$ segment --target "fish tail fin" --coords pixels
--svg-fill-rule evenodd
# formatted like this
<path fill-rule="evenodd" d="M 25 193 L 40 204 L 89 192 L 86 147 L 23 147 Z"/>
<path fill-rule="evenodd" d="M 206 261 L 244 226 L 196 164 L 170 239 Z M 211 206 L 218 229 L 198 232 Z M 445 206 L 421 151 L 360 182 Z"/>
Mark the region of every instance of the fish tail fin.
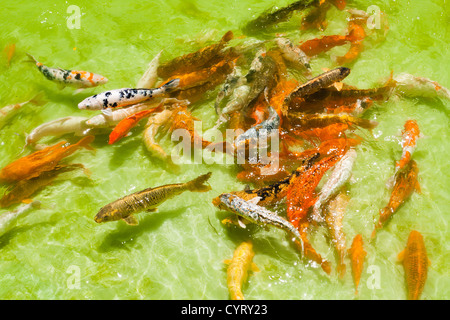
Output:
<path fill-rule="evenodd" d="M 346 270 L 346 266 L 344 262 L 340 262 L 337 267 L 337 272 L 338 274 L 340 279 L 342 280 L 344 278 Z"/>
<path fill-rule="evenodd" d="M 220 42 L 222 43 L 226 43 L 233 39 L 234 35 L 232 31 L 231 30 L 227 32 L 226 32 L 224 36 L 222 38 Z"/>
<path fill-rule="evenodd" d="M 77 144 L 79 147 L 83 147 L 87 149 L 88 150 L 95 150 L 94 148 L 89 145 L 93 140 L 94 142 L 95 136 L 91 135 L 90 135 L 88 136 L 87 136 L 78 141 Z"/>
<path fill-rule="evenodd" d="M 45 98 L 45 93 L 42 91 L 38 92 L 29 102 L 37 106 L 41 106 L 45 104 L 47 101 L 46 96 Z"/>
<path fill-rule="evenodd" d="M 163 88 L 165 92 L 170 92 L 177 88 L 178 87 L 180 83 L 180 81 L 179 77 L 168 82 L 161 87 L 162 88 Z"/>
<path fill-rule="evenodd" d="M 29 59 L 25 60 L 25 62 L 30 62 L 36 64 L 38 64 L 39 63 L 37 59 L 35 57 L 28 53 L 25 54 L 27 55 Z"/>
<path fill-rule="evenodd" d="M 209 176 L 213 173 L 209 172 L 206 174 L 202 175 L 191 181 L 187 182 L 187 187 L 189 191 L 196 192 L 206 192 L 210 190 L 211 190 L 211 186 L 203 184 L 211 177 Z"/>

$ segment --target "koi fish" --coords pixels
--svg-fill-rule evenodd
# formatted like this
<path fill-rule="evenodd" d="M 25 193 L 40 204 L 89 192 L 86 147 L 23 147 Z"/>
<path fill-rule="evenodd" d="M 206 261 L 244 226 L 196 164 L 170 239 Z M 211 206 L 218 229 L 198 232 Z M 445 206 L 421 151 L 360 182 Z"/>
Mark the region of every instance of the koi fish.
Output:
<path fill-rule="evenodd" d="M 209 65 L 210 61 L 219 56 L 220 56 L 220 52 L 224 49 L 226 45 L 234 36 L 232 31 L 228 31 L 222 38 L 218 43 L 208 46 L 197 51 L 192 53 L 177 57 L 165 63 L 160 65 L 157 70 L 158 76 L 162 78 L 166 79 L 177 74 L 183 74 L 195 71 L 202 67 Z"/>
<path fill-rule="evenodd" d="M 145 146 L 151 155 L 167 163 L 172 164 L 171 158 L 164 150 L 155 140 L 155 137 L 160 127 L 169 121 L 173 113 L 173 110 L 164 109 L 164 110 L 150 117 L 146 125 L 143 136 Z"/>
<path fill-rule="evenodd" d="M 328 24 L 326 20 L 326 16 L 328 11 L 331 7 L 330 2 L 328 1 L 318 1 L 310 11 L 302 18 L 301 25 L 301 30 L 316 29 L 323 31 L 325 30 Z"/>
<path fill-rule="evenodd" d="M 313 207 L 313 212 L 311 216 L 312 220 L 319 222 L 324 220 L 321 213 L 322 207 L 324 205 L 337 193 L 350 178 L 351 176 L 353 165 L 356 159 L 357 154 L 354 149 L 349 149 L 336 164 L 328 180 L 323 186 L 315 203 Z"/>
<path fill-rule="evenodd" d="M 315 0 L 301 0 L 293 3 L 285 7 L 275 10 L 276 11 L 265 12 L 260 15 L 255 19 L 248 22 L 243 28 L 244 33 L 249 34 L 253 34 L 258 32 L 262 29 L 268 28 L 276 24 L 287 20 L 290 18 L 294 11 L 298 11 L 303 10 L 315 2 Z"/>
<path fill-rule="evenodd" d="M 289 114 L 289 119 L 293 125 L 297 126 L 303 129 L 310 128 L 324 127 L 333 124 L 340 123 L 350 125 L 355 125 L 367 129 L 371 130 L 375 128 L 378 124 L 378 122 L 373 120 L 364 119 L 346 114 L 337 114 L 339 115 L 331 114 L 306 114 L 293 112 Z"/>
<path fill-rule="evenodd" d="M 402 73 L 394 77 L 394 81 L 397 83 L 396 91 L 400 94 L 411 97 L 439 98 L 444 99 L 450 100 L 450 90 L 444 87 L 435 81 L 424 77 L 419 77 L 406 73 Z"/>
<path fill-rule="evenodd" d="M 343 151 L 341 151 L 323 158 L 307 170 L 300 175 L 293 177 L 287 191 L 286 199 L 287 207 L 287 215 L 290 222 L 294 224 L 294 226 L 298 226 L 300 222 L 305 221 L 306 219 L 309 208 L 314 205 L 315 200 L 313 196 L 314 191 L 325 173 L 341 159 Z"/>
<path fill-rule="evenodd" d="M 309 57 L 298 47 L 293 45 L 289 39 L 278 37 L 275 41 L 278 47 L 281 49 L 283 58 L 292 63 L 299 69 L 303 69 L 312 70 L 309 62 Z"/>
<path fill-rule="evenodd" d="M 94 220 L 98 223 L 113 221 L 123 220 L 130 225 L 137 225 L 138 221 L 134 215 L 134 214 L 144 210 L 151 211 L 149 212 L 155 211 L 158 205 L 169 199 L 181 194 L 186 191 L 197 192 L 207 192 L 212 188 L 204 183 L 211 177 L 211 171 L 191 181 L 184 183 L 170 184 L 152 188 L 148 188 L 143 190 L 126 196 L 108 204 L 101 208 L 99 212 L 95 216 Z"/>
<path fill-rule="evenodd" d="M 26 146 L 34 144 L 44 137 L 47 136 L 51 136 L 58 137 L 68 133 L 73 133 L 77 136 L 87 135 L 91 130 L 86 124 L 87 119 L 89 118 L 77 116 L 70 116 L 53 120 L 49 122 L 40 125 L 32 130 L 26 137 Z"/>
<path fill-rule="evenodd" d="M 33 201 L 33 202 L 26 204 L 23 205 L 17 209 L 13 211 L 8 212 L 0 214 L 0 235 L 2 235 L 9 231 L 14 226 L 16 222 L 19 218 L 23 218 L 29 214 L 31 209 L 39 209 L 41 204 L 39 201 Z"/>
<path fill-rule="evenodd" d="M 156 83 L 158 76 L 157 71 L 159 64 L 159 60 L 163 50 L 161 50 L 150 62 L 147 68 L 147 69 L 143 75 L 139 80 L 137 84 L 137 88 L 144 88 L 149 89 L 153 88 Z"/>
<path fill-rule="evenodd" d="M 305 83 L 300 85 L 296 88 L 285 98 L 284 103 L 289 106 L 290 101 L 295 97 L 303 97 L 314 93 L 321 89 L 329 86 L 336 82 L 340 82 L 350 74 L 350 69 L 345 67 L 340 67 L 321 74 L 313 78 Z"/>
<path fill-rule="evenodd" d="M 395 182 L 388 205 L 380 211 L 380 216 L 379 220 L 376 224 L 372 234 L 372 238 L 374 238 L 376 234 L 376 230 L 382 228 L 384 224 L 399 208 L 406 200 L 410 197 L 414 190 L 420 192 L 420 188 L 418 180 L 418 168 L 416 163 L 414 160 L 410 160 L 403 169 L 399 171 L 395 177 Z"/>
<path fill-rule="evenodd" d="M 39 106 L 43 105 L 46 101 L 42 92 L 41 92 L 37 94 L 31 99 L 20 103 L 19 103 L 8 105 L 1 108 L 0 109 L 0 128 L 12 117 L 25 105 L 28 104 L 33 104 L 37 106 Z"/>
<path fill-rule="evenodd" d="M 303 246 L 303 240 L 298 231 L 290 222 L 279 216 L 275 213 L 265 208 L 254 203 L 255 201 L 259 201 L 259 199 L 255 199 L 251 201 L 246 201 L 234 195 L 227 193 L 225 193 L 213 199 L 213 204 L 222 210 L 226 210 L 235 213 L 239 216 L 253 223 L 263 227 L 270 225 L 287 232 L 291 235 Z"/>
<path fill-rule="evenodd" d="M 236 87 L 240 86 L 243 80 L 241 68 L 237 66 L 236 65 L 232 72 L 228 75 L 223 86 L 219 92 L 216 98 L 215 105 L 215 110 L 218 115 L 222 114 L 221 113 L 220 108 L 221 101 L 232 94 L 232 93 Z"/>
<path fill-rule="evenodd" d="M 72 154 L 81 147 L 91 150 L 94 149 L 88 145 L 93 141 L 95 137 L 91 135 L 83 138 L 76 143 L 68 146 L 66 141 L 62 141 L 52 146 L 50 146 L 14 161 L 3 168 L 0 172 L 0 180 L 6 182 L 11 182 L 29 179 L 39 176 L 42 172 L 51 170 L 57 166 L 62 159 Z"/>
<path fill-rule="evenodd" d="M 79 109 L 97 110 L 108 109 L 123 107 L 146 101 L 155 97 L 160 97 L 176 88 L 179 84 L 179 79 L 174 79 L 158 88 L 150 89 L 133 89 L 127 88 L 111 90 L 86 98 L 77 105 Z"/>
<path fill-rule="evenodd" d="M 17 183 L 9 187 L 5 193 L 0 200 L 0 208 L 8 207 L 14 204 L 22 202 L 28 199 L 39 190 L 48 185 L 62 173 L 72 171 L 79 168 L 83 168 L 88 176 L 91 173 L 80 164 L 71 164 L 69 165 L 59 165 L 55 166 L 52 170 L 42 172 L 39 176 L 30 179 L 17 181 Z"/>
<path fill-rule="evenodd" d="M 57 82 L 66 85 L 70 85 L 81 88 L 86 88 L 95 87 L 107 83 L 108 79 L 104 76 L 86 71 L 67 70 L 59 68 L 51 68 L 46 66 L 39 62 L 31 55 L 27 53 L 27 54 L 35 63 L 41 73 L 49 80 Z"/>
<path fill-rule="evenodd" d="M 348 36 L 344 35 L 327 35 L 319 38 L 311 39 L 303 42 L 298 46 L 300 50 L 310 57 L 314 56 L 332 49 L 337 46 L 341 46 L 349 42 Z"/>
<path fill-rule="evenodd" d="M 363 241 L 362 236 L 359 234 L 354 237 L 351 247 L 348 251 L 350 256 L 352 271 L 353 279 L 355 287 L 355 295 L 358 295 L 358 288 L 360 280 L 364 265 L 364 260 L 367 254 L 363 247 Z"/>
<path fill-rule="evenodd" d="M 411 157 L 417 145 L 417 140 L 420 134 L 420 131 L 416 120 L 407 120 L 404 125 L 404 130 L 402 134 L 402 155 L 400 160 L 396 162 L 395 168 L 395 172 L 404 168 L 407 163 L 411 160 Z"/>
<path fill-rule="evenodd" d="M 119 140 L 128 134 L 131 129 L 138 124 L 140 120 L 149 116 L 154 112 L 161 109 L 164 104 L 160 104 L 160 105 L 154 108 L 146 110 L 141 111 L 133 114 L 122 120 L 118 123 L 110 134 L 108 144 L 112 144 Z"/>
<path fill-rule="evenodd" d="M 246 102 L 248 101 L 248 97 L 250 92 L 250 86 L 245 83 L 238 86 L 233 92 L 228 103 L 226 105 L 221 111 L 219 115 L 219 118 L 216 123 L 215 128 L 228 121 L 225 115 L 229 115 L 240 110 L 246 106 Z"/>
<path fill-rule="evenodd" d="M 11 61 L 14 55 L 16 49 L 16 45 L 14 42 L 13 44 L 9 44 L 5 46 L 4 51 L 6 53 L 7 63 L 7 67 L 9 68 L 11 64 Z"/>
<path fill-rule="evenodd" d="M 427 273 L 430 262 L 428 258 L 423 237 L 418 231 L 412 230 L 409 235 L 406 248 L 398 254 L 398 260 L 403 263 L 408 292 L 408 300 L 419 300 L 421 294 L 423 290 L 427 277 Z"/>
<path fill-rule="evenodd" d="M 341 192 L 333 199 L 328 203 L 326 210 L 325 220 L 333 243 L 335 248 L 338 255 L 338 261 L 337 271 L 340 279 L 343 279 L 346 271 L 345 259 L 346 253 L 346 241 L 345 234 L 343 231 L 343 221 L 347 204 L 349 200 L 345 193 Z"/>
<path fill-rule="evenodd" d="M 254 255 L 253 248 L 253 244 L 249 241 L 244 241 L 235 249 L 232 260 L 228 259 L 223 262 L 228 265 L 227 272 L 227 284 L 230 295 L 231 300 L 245 300 L 242 291 L 242 286 L 246 281 L 250 270 L 254 272 L 259 272 L 259 268 L 252 261 Z"/>
<path fill-rule="evenodd" d="M 266 139 L 271 136 L 279 129 L 280 123 L 280 118 L 277 112 L 273 108 L 269 106 L 269 117 L 261 123 L 254 126 L 249 129 L 242 134 L 237 137 L 234 142 L 235 148 L 239 148 L 239 146 L 244 144 L 252 140 L 257 141 L 261 139 Z"/>

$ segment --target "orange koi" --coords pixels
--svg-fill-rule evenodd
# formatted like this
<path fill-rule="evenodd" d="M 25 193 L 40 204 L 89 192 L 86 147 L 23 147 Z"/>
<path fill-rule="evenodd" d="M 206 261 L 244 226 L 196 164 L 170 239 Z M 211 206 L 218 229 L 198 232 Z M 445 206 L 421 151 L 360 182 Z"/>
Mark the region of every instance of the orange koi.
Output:
<path fill-rule="evenodd" d="M 258 272 L 259 270 L 257 266 L 252 261 L 254 255 L 253 248 L 253 244 L 249 241 L 245 241 L 237 247 L 233 254 L 233 258 L 225 260 L 224 263 L 228 265 L 227 272 L 227 283 L 230 295 L 231 300 L 244 300 L 244 296 L 242 292 L 242 286 L 246 281 L 248 276 L 248 272 L 251 271 Z"/>
<path fill-rule="evenodd" d="M 407 120 L 404 125 L 404 130 L 402 134 L 403 138 L 402 139 L 402 146 L 403 152 L 400 160 L 396 162 L 395 169 L 397 171 L 405 167 L 405 166 L 411 159 L 411 157 L 415 149 L 417 144 L 417 140 L 420 134 L 420 131 L 416 120 Z"/>
<path fill-rule="evenodd" d="M 349 42 L 348 35 L 327 35 L 321 37 L 305 41 L 301 43 L 298 47 L 307 55 L 311 57 L 327 51 L 337 46 L 341 46 Z"/>
<path fill-rule="evenodd" d="M 409 235 L 406 247 L 398 256 L 399 261 L 403 264 L 405 271 L 405 275 L 408 292 L 408 300 L 418 300 L 423 290 L 427 277 L 427 273 L 430 262 L 428 258 L 423 237 L 417 230 L 412 230 Z"/>
<path fill-rule="evenodd" d="M 161 110 L 162 104 L 154 108 L 146 110 L 141 111 L 133 114 L 120 121 L 114 128 L 112 132 L 110 133 L 109 138 L 108 144 L 112 144 L 116 142 L 128 134 L 131 129 L 139 123 L 139 121 L 149 116 L 156 111 Z"/>
<path fill-rule="evenodd" d="M 384 224 L 399 208 L 406 200 L 410 197 L 414 190 L 420 192 L 420 186 L 418 180 L 418 168 L 416 163 L 414 160 L 410 160 L 402 170 L 398 171 L 395 177 L 395 182 L 388 205 L 380 211 L 380 217 L 378 223 L 376 224 L 372 234 L 372 238 L 374 238 L 376 234 L 376 230 L 382 228 Z"/>
<path fill-rule="evenodd" d="M 3 168 L 0 172 L 0 181 L 11 182 L 29 179 L 39 176 L 42 172 L 51 170 L 57 166 L 62 159 L 72 154 L 81 147 L 91 150 L 94 149 L 88 145 L 94 140 L 95 137 L 91 135 L 83 138 L 74 144 L 66 146 L 67 142 L 66 141 L 62 141 L 52 146 L 50 146 L 14 161 Z"/>
<path fill-rule="evenodd" d="M 289 220 L 294 226 L 298 226 L 300 222 L 306 221 L 309 208 L 313 206 L 315 202 L 314 191 L 325 173 L 335 164 L 339 161 L 343 154 L 343 151 L 339 151 L 334 154 L 324 157 L 309 169 L 298 176 L 294 176 L 289 185 L 286 196 L 287 210 L 287 216 Z"/>
<path fill-rule="evenodd" d="M 51 170 L 43 172 L 37 177 L 25 180 L 18 181 L 15 185 L 8 188 L 6 192 L 0 200 L 0 207 L 4 208 L 14 204 L 22 202 L 30 198 L 31 196 L 44 187 L 52 183 L 52 182 L 58 175 L 62 173 L 71 171 L 80 168 L 84 168 L 84 166 L 80 164 L 70 164 L 68 165 L 58 165 Z"/>
<path fill-rule="evenodd" d="M 350 256 L 353 278 L 355 289 L 355 295 L 359 294 L 358 293 L 358 288 L 364 264 L 364 260 L 367 254 L 363 247 L 363 241 L 362 236 L 359 234 L 354 237 L 351 247 L 348 251 Z"/>
<path fill-rule="evenodd" d="M 192 72 L 200 68 L 208 65 L 209 61 L 219 55 L 222 49 L 224 49 L 226 45 L 233 37 L 233 31 L 228 31 L 222 38 L 218 43 L 208 46 L 197 51 L 192 53 L 177 57 L 165 63 L 160 65 L 157 70 L 158 76 L 162 78 L 168 78 L 176 74 L 184 74 Z"/>

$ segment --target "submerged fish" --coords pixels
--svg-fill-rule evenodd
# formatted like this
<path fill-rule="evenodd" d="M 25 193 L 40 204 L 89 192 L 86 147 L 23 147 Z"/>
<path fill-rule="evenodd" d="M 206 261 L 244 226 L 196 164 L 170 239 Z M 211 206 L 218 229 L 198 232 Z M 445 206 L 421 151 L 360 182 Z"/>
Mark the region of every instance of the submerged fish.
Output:
<path fill-rule="evenodd" d="M 159 77 L 166 79 L 177 74 L 183 74 L 195 71 L 201 67 L 209 65 L 210 61 L 220 56 L 221 51 L 225 48 L 226 44 L 233 38 L 233 31 L 228 31 L 222 38 L 218 43 L 208 46 L 197 51 L 192 53 L 177 57 L 159 66 L 157 71 Z"/>
<path fill-rule="evenodd" d="M 115 126 L 113 130 L 110 134 L 108 144 L 112 144 L 119 140 L 128 134 L 131 129 L 139 123 L 139 121 L 149 116 L 156 111 L 161 110 L 163 104 L 161 104 L 154 108 L 141 111 L 133 114 L 122 120 Z"/>
<path fill-rule="evenodd" d="M 165 109 L 158 113 L 153 115 L 149 118 L 145 128 L 143 137 L 144 143 L 147 149 L 151 154 L 153 156 L 165 162 L 170 161 L 171 163 L 171 158 L 156 141 L 155 137 L 160 127 L 169 121 L 171 116 L 172 116 L 173 112 L 172 110 Z"/>
<path fill-rule="evenodd" d="M 351 247 L 348 251 L 350 258 L 351 262 L 352 272 L 355 288 L 355 295 L 359 294 L 358 293 L 358 288 L 360 280 L 364 265 L 364 259 L 367 254 L 363 246 L 363 241 L 362 236 L 359 234 L 354 237 Z"/>
<path fill-rule="evenodd" d="M 309 57 L 298 47 L 293 45 L 291 41 L 286 38 L 278 37 L 275 41 L 279 48 L 281 49 L 283 58 L 292 63 L 299 69 L 304 68 L 311 71 L 311 67 L 309 63 Z"/>
<path fill-rule="evenodd" d="M 374 238 L 376 234 L 377 229 L 381 229 L 386 221 L 391 217 L 406 200 L 410 197 L 414 190 L 420 191 L 420 188 L 418 180 L 418 168 L 416 163 L 414 160 L 410 160 L 404 168 L 397 173 L 395 177 L 395 182 L 388 205 L 380 211 L 380 215 L 379 220 L 376 224 L 374 229 L 372 233 L 372 238 Z"/>
<path fill-rule="evenodd" d="M 406 247 L 398 256 L 399 261 L 403 264 L 404 268 L 409 300 L 419 300 L 421 294 L 423 290 L 427 277 L 428 267 L 430 264 L 427 254 L 423 237 L 417 230 L 412 230 L 409 235 Z"/>
<path fill-rule="evenodd" d="M 40 93 L 36 94 L 32 99 L 19 103 L 8 105 L 1 108 L 0 109 L 0 129 L 5 124 L 6 124 L 9 119 L 13 116 L 25 105 L 30 103 L 35 105 L 38 106 L 42 105 L 47 101 L 44 99 L 44 95 L 41 91 Z"/>
<path fill-rule="evenodd" d="M 303 248 L 303 240 L 298 231 L 290 222 L 267 209 L 254 203 L 256 201 L 246 201 L 234 195 L 227 193 L 213 199 L 213 204 L 220 209 L 230 211 L 251 222 L 263 227 L 271 225 L 287 232 L 295 238 L 301 245 Z"/>
<path fill-rule="evenodd" d="M 7 212 L 0 214 L 0 235 L 4 234 L 12 228 L 16 222 L 18 218 L 22 218 L 29 214 L 31 209 L 35 208 L 39 210 L 41 202 L 37 201 L 33 201 L 33 202 L 26 204 L 23 205 L 17 209 L 13 211 Z"/>
<path fill-rule="evenodd" d="M 57 165 L 54 169 L 43 172 L 38 176 L 30 179 L 18 181 L 16 184 L 12 185 L 8 188 L 6 193 L 0 199 L 0 207 L 8 207 L 13 204 L 28 200 L 31 196 L 44 187 L 52 183 L 54 179 L 56 179 L 58 175 L 63 174 L 61 173 L 72 171 L 80 168 L 84 169 L 87 174 L 89 174 L 89 170 L 85 169 L 83 165 L 79 164 L 71 164 L 67 165 Z"/>
<path fill-rule="evenodd" d="M 72 154 L 81 147 L 92 150 L 92 148 L 88 145 L 96 138 L 93 136 L 86 136 L 78 141 L 77 143 L 66 146 L 67 142 L 66 141 L 62 141 L 52 146 L 47 147 L 41 150 L 36 151 L 29 155 L 16 160 L 4 167 L 0 172 L 0 181 L 11 182 L 29 179 L 39 176 L 42 172 L 51 170 L 57 166 L 62 159 Z"/>
<path fill-rule="evenodd" d="M 357 154 L 355 149 L 349 149 L 336 164 L 331 175 L 327 181 L 323 186 L 315 203 L 313 207 L 313 213 L 311 217 L 314 221 L 319 222 L 323 221 L 323 218 L 321 212 L 323 204 L 324 205 L 335 195 L 337 194 L 346 182 L 350 179 L 352 172 L 353 165 L 356 159 Z"/>
<path fill-rule="evenodd" d="M 365 119 L 357 117 L 352 116 L 348 114 L 323 114 L 319 113 L 313 114 L 308 114 L 295 112 L 291 112 L 289 115 L 289 119 L 291 123 L 295 126 L 305 130 L 310 128 L 314 128 L 323 127 L 338 123 L 350 125 L 355 125 L 369 130 L 373 129 L 378 125 L 377 121 Z"/>
<path fill-rule="evenodd" d="M 400 160 L 396 163 L 395 168 L 395 172 L 404 168 L 407 163 L 411 160 L 411 157 L 417 145 L 417 140 L 420 134 L 420 130 L 416 120 L 407 120 L 404 125 L 404 130 L 402 134 L 402 155 Z"/>
<path fill-rule="evenodd" d="M 269 105 L 269 117 L 265 120 L 257 125 L 253 126 L 242 134 L 236 137 L 234 144 L 236 149 L 241 145 L 247 143 L 252 140 L 256 142 L 261 140 L 265 141 L 275 133 L 279 129 L 280 123 L 280 118 L 277 112 Z"/>
<path fill-rule="evenodd" d="M 223 262 L 228 265 L 227 272 L 227 284 L 230 295 L 231 300 L 245 300 L 242 291 L 242 286 L 246 281 L 250 270 L 255 272 L 259 271 L 258 267 L 252 262 L 254 255 L 252 242 L 248 241 L 243 241 L 235 250 L 232 259 L 228 259 Z"/>
<path fill-rule="evenodd" d="M 346 269 L 345 261 L 346 253 L 346 239 L 345 234 L 343 228 L 343 221 L 346 209 L 347 204 L 349 200 L 348 196 L 345 195 L 345 193 L 341 192 L 333 199 L 328 203 L 326 210 L 325 220 L 333 243 L 335 248 L 338 255 L 338 262 L 337 271 L 340 279 L 343 279 Z"/>
<path fill-rule="evenodd" d="M 31 55 L 27 53 L 27 54 L 35 63 L 41 73 L 49 80 L 57 82 L 62 84 L 76 86 L 74 87 L 84 88 L 95 87 L 107 83 L 108 79 L 101 75 L 93 73 L 86 71 L 66 70 L 59 68 L 51 68 L 46 66 L 39 62 Z"/>
<path fill-rule="evenodd" d="M 16 48 L 16 44 L 14 43 L 13 43 L 5 46 L 4 51 L 6 53 L 7 63 L 7 67 L 9 68 L 11 64 L 11 61 L 15 53 Z"/>
<path fill-rule="evenodd" d="M 340 67 L 321 74 L 304 83 L 300 85 L 296 88 L 285 98 L 284 103 L 288 106 L 290 102 L 294 97 L 301 98 L 313 94 L 321 89 L 332 85 L 333 83 L 342 81 L 345 78 L 350 74 L 350 69 L 345 67 Z"/>
<path fill-rule="evenodd" d="M 89 118 L 77 116 L 70 116 L 53 120 L 40 125 L 31 131 L 26 137 L 26 145 L 34 144 L 44 137 L 47 136 L 51 136 L 58 137 L 68 133 L 73 133 L 78 136 L 86 135 L 90 132 L 90 128 L 86 124 L 87 119 Z"/>
<path fill-rule="evenodd" d="M 263 13 L 255 19 L 250 21 L 243 27 L 243 31 L 248 34 L 253 34 L 263 29 L 269 28 L 275 24 L 288 20 L 290 18 L 294 11 L 302 10 L 306 8 L 318 0 L 301 0 L 292 3 L 285 7 L 278 9 L 274 11 L 268 12 Z"/>
<path fill-rule="evenodd" d="M 158 205 L 169 199 L 181 194 L 186 191 L 197 192 L 207 192 L 212 188 L 204 183 L 211 177 L 211 172 L 210 172 L 191 181 L 184 183 L 170 184 L 152 188 L 148 188 L 143 190 L 126 196 L 108 204 L 101 208 L 99 212 L 95 216 L 94 220 L 98 223 L 113 221 L 123 220 L 130 225 L 137 225 L 138 221 L 134 215 L 134 214 L 144 210 L 151 211 L 155 211 Z"/>
<path fill-rule="evenodd" d="M 450 90 L 444 87 L 435 81 L 424 77 L 420 77 L 416 76 L 406 73 L 402 73 L 394 77 L 394 81 L 397 83 L 396 92 L 397 92 L 406 96 L 415 97 L 435 98 L 438 97 L 444 99 L 450 100 Z"/>
<path fill-rule="evenodd" d="M 163 50 L 161 50 L 150 62 L 147 68 L 147 69 L 143 75 L 139 80 L 137 84 L 137 88 L 144 88 L 149 89 L 153 88 L 157 80 L 158 76 L 157 71 L 159 64 L 159 60 Z"/>
<path fill-rule="evenodd" d="M 175 89 L 179 84 L 179 79 L 174 79 L 158 88 L 150 89 L 135 89 L 127 88 L 111 90 L 86 98 L 78 104 L 78 109 L 98 110 L 123 107 L 146 101 L 155 97 L 159 97 Z"/>

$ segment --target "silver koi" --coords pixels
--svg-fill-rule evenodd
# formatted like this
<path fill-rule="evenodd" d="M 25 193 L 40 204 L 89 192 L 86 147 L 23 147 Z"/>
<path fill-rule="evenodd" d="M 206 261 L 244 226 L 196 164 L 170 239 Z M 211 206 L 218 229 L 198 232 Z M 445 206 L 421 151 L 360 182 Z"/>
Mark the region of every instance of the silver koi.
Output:
<path fill-rule="evenodd" d="M 290 222 L 267 209 L 256 204 L 259 200 L 259 197 L 253 198 L 252 201 L 246 201 L 239 197 L 228 193 L 224 193 L 212 201 L 219 209 L 230 211 L 251 222 L 263 227 L 270 225 L 283 230 L 294 236 L 295 239 L 298 240 L 302 247 L 302 253 L 303 251 L 303 241 L 299 232 Z"/>
<path fill-rule="evenodd" d="M 450 100 L 450 90 L 442 86 L 438 83 L 427 78 L 414 76 L 410 74 L 406 73 L 401 73 L 393 78 L 397 85 L 395 91 L 402 94 L 406 96 L 415 97 L 420 97 L 433 98 L 438 97 L 444 99 Z"/>
<path fill-rule="evenodd" d="M 42 138 L 46 136 L 53 136 L 58 137 L 68 133 L 73 133 L 77 136 L 83 136 L 88 134 L 90 130 L 86 124 L 88 118 L 84 117 L 74 116 L 70 116 L 68 117 L 60 118 L 40 125 L 34 129 L 27 135 L 26 140 L 26 145 L 34 144 Z"/>
<path fill-rule="evenodd" d="M 22 217 L 22 218 L 29 214 L 30 210 L 31 209 L 36 208 L 40 208 L 40 202 L 38 201 L 33 201 L 33 202 L 26 204 L 23 205 L 17 209 L 13 211 L 8 212 L 0 214 L 0 235 L 2 235 L 11 229 L 14 225 L 18 218 Z"/>
<path fill-rule="evenodd" d="M 218 115 L 221 114 L 220 109 L 220 105 L 223 99 L 227 98 L 240 83 L 242 83 L 242 72 L 240 67 L 236 66 L 233 71 L 233 72 L 228 75 L 222 88 L 219 92 L 216 98 L 215 105 L 215 110 Z"/>
<path fill-rule="evenodd" d="M 159 97 L 169 92 L 178 86 L 180 81 L 178 78 L 171 81 L 158 88 L 150 89 L 141 88 L 139 89 L 125 88 L 106 91 L 87 98 L 82 101 L 77 105 L 79 109 L 97 110 L 108 109 L 123 107 L 143 102 L 155 97 Z"/>
<path fill-rule="evenodd" d="M 356 150 L 352 149 L 349 149 L 336 164 L 331 175 L 327 181 L 323 186 L 319 194 L 318 198 L 313 207 L 313 213 L 311 217 L 314 221 L 319 222 L 325 221 L 322 215 L 322 206 L 326 204 L 343 186 L 351 177 L 352 169 L 357 156 Z"/>
<path fill-rule="evenodd" d="M 235 148 L 239 147 L 239 146 L 248 141 L 253 140 L 266 139 L 274 134 L 275 131 L 279 129 L 280 123 L 280 118 L 277 112 L 272 108 L 274 107 L 269 106 L 269 117 L 261 123 L 256 125 L 252 127 L 236 138 L 234 144 Z"/>
<path fill-rule="evenodd" d="M 52 68 L 44 65 L 31 55 L 27 53 L 27 54 L 35 63 L 40 72 L 49 80 L 57 82 L 61 84 L 74 86 L 80 88 L 86 88 L 95 87 L 107 83 L 108 79 L 104 76 L 86 71 L 68 70 L 63 69 L 59 68 Z"/>
<path fill-rule="evenodd" d="M 281 50 L 283 58 L 288 61 L 294 64 L 296 67 L 305 68 L 310 71 L 311 67 L 309 63 L 309 57 L 298 47 L 293 45 L 289 39 L 278 37 L 275 41 L 277 45 Z"/>

